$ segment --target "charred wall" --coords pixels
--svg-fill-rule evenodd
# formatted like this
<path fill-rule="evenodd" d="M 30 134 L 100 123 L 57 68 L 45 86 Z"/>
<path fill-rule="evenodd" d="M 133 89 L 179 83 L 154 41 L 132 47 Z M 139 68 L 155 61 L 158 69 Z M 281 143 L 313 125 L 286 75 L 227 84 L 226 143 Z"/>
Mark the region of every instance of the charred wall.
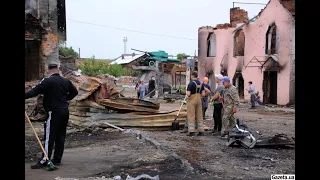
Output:
<path fill-rule="evenodd" d="M 295 19 L 295 0 L 280 0 L 281 4 L 288 10 L 294 19 Z"/>
<path fill-rule="evenodd" d="M 40 41 L 34 40 L 28 40 L 26 41 L 25 42 L 25 81 L 29 81 L 33 80 L 40 79 L 43 74 L 41 74 L 40 69 L 41 60 L 40 57 Z"/>
<path fill-rule="evenodd" d="M 30 43 L 26 41 L 39 41 L 39 48 L 28 52 L 34 53 L 38 51 L 39 59 L 38 59 L 33 55 L 28 56 L 26 60 L 30 65 L 26 65 L 26 72 L 31 74 L 26 74 L 26 77 L 31 78 L 35 78 L 36 76 L 32 74 L 30 70 L 31 69 L 39 68 L 33 73 L 38 73 L 37 79 L 44 77 L 46 70 L 46 66 L 53 63 L 60 64 L 59 57 L 59 50 L 58 45 L 59 39 L 66 40 L 66 31 L 65 0 L 43 0 L 39 1 L 35 0 L 25 0 L 25 38 L 26 44 Z M 27 47 L 35 47 L 35 45 L 29 46 Z"/>
<path fill-rule="evenodd" d="M 230 23 L 232 27 L 236 27 L 237 24 L 242 23 L 246 23 L 244 22 L 248 21 L 248 15 L 247 11 L 244 10 L 239 8 L 240 7 L 234 7 L 236 8 L 231 8 L 230 11 Z"/>

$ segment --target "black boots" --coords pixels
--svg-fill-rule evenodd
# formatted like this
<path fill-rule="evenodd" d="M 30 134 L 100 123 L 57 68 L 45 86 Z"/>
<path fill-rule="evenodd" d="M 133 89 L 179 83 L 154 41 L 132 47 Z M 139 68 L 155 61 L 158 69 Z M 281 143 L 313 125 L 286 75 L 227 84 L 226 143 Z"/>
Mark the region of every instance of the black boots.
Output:
<path fill-rule="evenodd" d="M 190 132 L 186 135 L 189 136 L 195 136 L 195 132 Z M 204 136 L 204 132 L 200 132 L 199 131 L 198 136 Z"/>

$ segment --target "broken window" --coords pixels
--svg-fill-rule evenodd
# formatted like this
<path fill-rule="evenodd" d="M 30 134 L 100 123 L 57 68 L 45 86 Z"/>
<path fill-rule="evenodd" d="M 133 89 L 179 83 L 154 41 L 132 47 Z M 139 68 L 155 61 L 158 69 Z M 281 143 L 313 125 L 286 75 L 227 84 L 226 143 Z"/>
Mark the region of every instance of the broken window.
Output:
<path fill-rule="evenodd" d="M 61 40 L 66 41 L 66 13 L 65 4 L 65 0 L 58 0 L 57 8 L 58 10 L 58 29 L 59 35 L 61 39 Z"/>
<path fill-rule="evenodd" d="M 244 56 L 245 44 L 245 37 L 244 33 L 242 29 L 238 30 L 235 34 L 234 39 L 234 56 Z"/>
<path fill-rule="evenodd" d="M 28 40 L 26 41 L 25 42 L 25 81 L 27 81 L 36 80 L 40 78 L 40 67 L 41 63 L 40 56 L 40 41 L 34 40 Z"/>
<path fill-rule="evenodd" d="M 207 57 L 215 57 L 216 55 L 216 35 L 212 32 L 211 34 L 210 32 L 207 40 Z"/>
<path fill-rule="evenodd" d="M 278 54 L 279 46 L 279 32 L 275 24 L 273 23 L 274 24 L 270 25 L 266 34 L 266 49 L 265 53 L 269 55 L 276 54 Z"/>

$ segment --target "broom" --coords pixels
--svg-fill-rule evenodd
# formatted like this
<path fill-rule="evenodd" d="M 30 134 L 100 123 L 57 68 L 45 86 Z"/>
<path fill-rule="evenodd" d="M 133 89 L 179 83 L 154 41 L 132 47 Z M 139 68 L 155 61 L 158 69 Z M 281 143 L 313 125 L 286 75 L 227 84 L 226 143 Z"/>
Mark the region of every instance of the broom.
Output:
<path fill-rule="evenodd" d="M 47 167 L 45 169 L 49 171 L 51 171 L 57 169 L 54 164 L 50 161 L 45 150 L 44 149 L 38 136 L 28 116 L 26 112 L 25 111 L 25 116 L 31 127 L 40 146 L 43 152 L 45 157 L 46 157 L 47 161 Z"/>

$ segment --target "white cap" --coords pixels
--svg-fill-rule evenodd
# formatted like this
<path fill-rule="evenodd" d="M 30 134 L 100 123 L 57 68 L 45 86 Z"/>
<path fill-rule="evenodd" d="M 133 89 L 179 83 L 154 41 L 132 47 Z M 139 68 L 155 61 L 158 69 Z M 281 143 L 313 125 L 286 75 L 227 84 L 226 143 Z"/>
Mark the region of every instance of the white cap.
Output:
<path fill-rule="evenodd" d="M 215 77 L 221 80 L 224 78 L 221 74 L 215 74 Z"/>

